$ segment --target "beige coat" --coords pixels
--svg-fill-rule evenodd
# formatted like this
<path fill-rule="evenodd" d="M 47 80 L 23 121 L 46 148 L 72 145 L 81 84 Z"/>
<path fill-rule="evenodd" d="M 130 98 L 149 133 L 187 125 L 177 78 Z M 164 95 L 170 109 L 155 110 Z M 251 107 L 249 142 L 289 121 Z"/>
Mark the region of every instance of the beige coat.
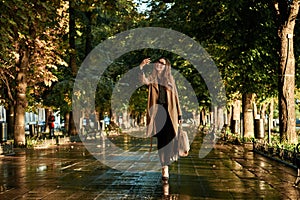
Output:
<path fill-rule="evenodd" d="M 147 114 L 147 137 L 153 136 L 156 132 L 155 118 L 157 110 L 157 105 L 156 103 L 158 99 L 159 91 L 158 84 L 156 83 L 150 83 L 143 73 L 142 78 L 143 83 L 148 85 L 149 88 L 148 93 Z M 177 88 L 176 87 L 174 79 L 170 85 L 172 86 L 170 90 L 168 88 L 167 92 L 167 96 L 168 112 L 171 119 L 174 130 L 177 136 L 178 130 L 179 118 L 182 114 L 179 103 Z"/>

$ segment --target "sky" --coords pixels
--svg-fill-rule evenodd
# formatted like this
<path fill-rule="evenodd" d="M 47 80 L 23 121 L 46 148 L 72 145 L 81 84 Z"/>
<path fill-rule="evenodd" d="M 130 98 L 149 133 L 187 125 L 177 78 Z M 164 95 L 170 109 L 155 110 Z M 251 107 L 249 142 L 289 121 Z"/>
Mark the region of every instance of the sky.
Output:
<path fill-rule="evenodd" d="M 139 4 L 138 9 L 139 12 L 144 12 L 147 8 L 147 1 L 139 0 L 134 0 L 135 4 L 136 2 L 138 6 Z"/>

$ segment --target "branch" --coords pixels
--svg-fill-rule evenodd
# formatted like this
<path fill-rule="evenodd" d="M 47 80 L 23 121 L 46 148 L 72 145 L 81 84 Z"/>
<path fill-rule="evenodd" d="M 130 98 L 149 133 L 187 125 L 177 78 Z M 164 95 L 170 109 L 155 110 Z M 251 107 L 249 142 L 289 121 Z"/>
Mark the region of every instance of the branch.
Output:
<path fill-rule="evenodd" d="M 290 11 L 288 19 L 288 21 L 294 21 L 297 17 L 299 10 L 299 5 L 300 1 L 293 1 L 290 6 Z"/>
<path fill-rule="evenodd" d="M 7 90 L 8 98 L 13 101 L 13 97 L 11 93 L 11 88 L 10 90 L 9 82 L 7 78 L 7 74 L 8 75 L 11 77 L 13 76 L 7 72 L 3 71 L 5 70 L 0 70 L 0 78 L 4 84 L 7 88 Z"/>
<path fill-rule="evenodd" d="M 274 3 L 274 6 L 276 13 L 277 16 L 280 16 L 279 4 L 276 0 Z"/>

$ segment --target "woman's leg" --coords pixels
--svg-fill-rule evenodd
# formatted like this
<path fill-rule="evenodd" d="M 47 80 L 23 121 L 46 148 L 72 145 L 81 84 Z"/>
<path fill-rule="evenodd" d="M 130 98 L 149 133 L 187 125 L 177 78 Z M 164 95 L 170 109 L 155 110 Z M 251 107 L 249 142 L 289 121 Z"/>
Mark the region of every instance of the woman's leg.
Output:
<path fill-rule="evenodd" d="M 171 164 L 170 162 L 171 152 L 172 142 L 169 143 L 169 144 L 163 147 L 158 150 L 159 157 L 162 168 L 162 180 L 166 183 L 168 181 L 169 177 L 169 165 Z"/>
<path fill-rule="evenodd" d="M 172 160 L 173 154 L 173 141 L 170 142 L 170 143 L 158 149 L 158 151 L 160 162 L 162 166 L 169 165 L 170 165 Z"/>
<path fill-rule="evenodd" d="M 158 133 L 156 134 L 157 140 L 157 145 L 159 157 L 162 168 L 162 178 L 164 182 L 167 182 L 169 177 L 169 172 L 168 167 L 171 163 L 173 152 L 173 140 L 175 136 L 175 132 L 169 115 L 165 110 L 168 108 L 159 107 L 155 121 L 156 125 L 158 125 L 157 129 Z M 162 115 L 164 119 L 163 121 L 162 119 Z"/>
<path fill-rule="evenodd" d="M 169 177 L 169 169 L 168 165 L 164 165 L 166 166 L 162 166 L 162 177 L 168 179 Z"/>

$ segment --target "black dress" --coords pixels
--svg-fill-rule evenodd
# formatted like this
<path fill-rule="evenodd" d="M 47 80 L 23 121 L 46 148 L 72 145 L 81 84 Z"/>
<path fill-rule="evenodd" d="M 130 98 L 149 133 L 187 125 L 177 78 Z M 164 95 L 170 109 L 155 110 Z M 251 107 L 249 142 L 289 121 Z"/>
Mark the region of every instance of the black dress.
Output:
<path fill-rule="evenodd" d="M 159 151 L 160 163 L 161 161 L 162 166 L 167 165 L 169 165 L 172 159 L 174 159 L 175 154 L 174 145 L 174 139 L 176 134 L 173 127 L 171 119 L 168 112 L 167 95 L 165 86 L 159 85 L 159 95 L 157 103 L 158 104 L 158 108 L 157 113 L 155 117 L 156 130 L 157 132 L 154 137 L 158 138 L 157 139 L 157 147 Z"/>

